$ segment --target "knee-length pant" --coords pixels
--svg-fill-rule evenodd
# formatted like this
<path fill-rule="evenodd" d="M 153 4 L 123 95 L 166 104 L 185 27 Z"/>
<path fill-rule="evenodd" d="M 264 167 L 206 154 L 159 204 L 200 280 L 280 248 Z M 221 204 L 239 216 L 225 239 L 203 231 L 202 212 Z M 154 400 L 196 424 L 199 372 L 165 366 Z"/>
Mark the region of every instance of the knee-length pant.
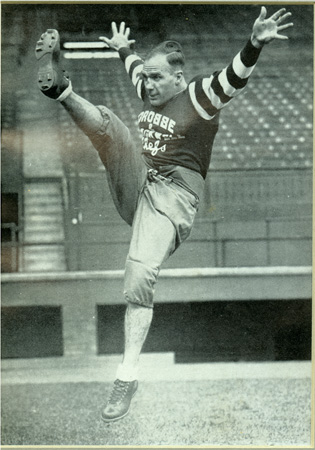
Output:
<path fill-rule="evenodd" d="M 190 234 L 198 206 L 198 199 L 192 194 L 169 178 L 158 175 L 148 177 L 148 167 L 143 160 L 131 137 L 129 130 L 114 113 L 103 106 L 98 106 L 104 119 L 102 128 L 95 135 L 88 135 L 97 151 L 106 169 L 109 186 L 116 208 L 121 216 L 132 228 L 132 236 L 125 267 L 124 290 L 125 299 L 129 302 L 152 308 L 154 289 L 160 269 L 162 264 Z"/>

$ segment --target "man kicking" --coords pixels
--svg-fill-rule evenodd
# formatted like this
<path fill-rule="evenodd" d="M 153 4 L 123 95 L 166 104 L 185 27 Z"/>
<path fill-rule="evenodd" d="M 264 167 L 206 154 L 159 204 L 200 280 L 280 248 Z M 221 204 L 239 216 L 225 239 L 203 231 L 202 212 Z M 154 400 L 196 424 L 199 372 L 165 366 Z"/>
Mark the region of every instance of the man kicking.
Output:
<path fill-rule="evenodd" d="M 179 43 L 171 40 L 163 42 L 153 49 L 143 61 L 131 51 L 130 47 L 135 41 L 129 39 L 130 29 L 121 23 L 118 30 L 116 23 L 112 24 L 112 38 L 100 37 L 109 48 L 118 51 L 138 95 L 143 101 L 143 109 L 137 118 L 142 136 L 142 149 L 137 148 L 132 141 L 129 130 L 114 113 L 104 106 L 95 106 L 73 92 L 71 81 L 61 69 L 59 36 L 57 30 L 48 29 L 37 43 L 35 51 L 39 66 L 38 83 L 40 90 L 47 96 L 60 102 L 83 132 L 87 135 L 96 149 L 106 169 L 111 193 L 119 214 L 132 228 L 132 236 L 125 267 L 124 294 L 127 304 L 125 316 L 125 344 L 122 362 L 119 366 L 110 398 L 102 411 L 102 419 L 108 423 L 122 418 L 129 412 L 131 400 L 137 389 L 139 357 L 152 320 L 154 289 L 162 263 L 169 257 L 190 234 L 203 190 L 210 161 L 213 142 L 218 129 L 220 110 L 244 89 L 257 61 L 263 46 L 275 39 L 288 39 L 279 32 L 293 25 L 292 23 L 283 23 L 291 14 L 281 9 L 268 18 L 266 8 L 262 6 L 260 14 L 253 26 L 251 35 L 247 43 L 227 67 L 208 76 L 197 76 L 187 83 L 184 76 L 185 57 Z"/>

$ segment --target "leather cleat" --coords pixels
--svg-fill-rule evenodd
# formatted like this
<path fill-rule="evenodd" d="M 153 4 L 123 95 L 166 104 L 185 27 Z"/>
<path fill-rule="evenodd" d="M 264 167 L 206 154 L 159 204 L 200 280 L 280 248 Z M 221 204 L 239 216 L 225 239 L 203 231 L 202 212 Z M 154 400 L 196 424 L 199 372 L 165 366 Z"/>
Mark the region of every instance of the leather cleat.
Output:
<path fill-rule="evenodd" d="M 48 29 L 45 33 L 43 33 L 37 43 L 36 42 L 35 55 L 38 62 L 38 76 L 37 83 L 41 91 L 47 96 L 56 100 L 69 85 L 69 78 L 65 71 L 60 66 L 60 39 L 58 31 L 54 29 Z"/>
<path fill-rule="evenodd" d="M 114 386 L 107 404 L 103 410 L 101 417 L 104 422 L 113 422 L 123 418 L 128 414 L 130 407 L 131 401 L 137 390 L 138 386 L 138 382 L 137 380 L 126 382 L 118 379 L 114 382 Z"/>

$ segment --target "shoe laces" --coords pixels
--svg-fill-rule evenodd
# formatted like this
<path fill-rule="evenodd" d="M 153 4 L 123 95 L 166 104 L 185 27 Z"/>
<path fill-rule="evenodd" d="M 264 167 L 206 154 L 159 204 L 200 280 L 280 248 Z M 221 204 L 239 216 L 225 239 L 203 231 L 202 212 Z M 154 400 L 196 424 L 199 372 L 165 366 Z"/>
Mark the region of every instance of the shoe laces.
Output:
<path fill-rule="evenodd" d="M 130 382 L 126 382 L 118 379 L 114 382 L 114 386 L 109 399 L 109 403 L 114 404 L 120 403 L 126 395 Z"/>

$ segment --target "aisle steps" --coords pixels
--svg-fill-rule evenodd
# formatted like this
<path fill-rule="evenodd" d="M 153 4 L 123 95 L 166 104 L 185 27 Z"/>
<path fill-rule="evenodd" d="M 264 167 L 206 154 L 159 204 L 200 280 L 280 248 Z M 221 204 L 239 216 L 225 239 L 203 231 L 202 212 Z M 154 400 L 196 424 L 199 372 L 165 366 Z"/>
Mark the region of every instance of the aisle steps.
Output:
<path fill-rule="evenodd" d="M 59 271 L 66 270 L 66 262 L 64 244 L 65 239 L 64 226 L 63 200 L 62 196 L 61 182 L 59 180 L 50 182 L 33 182 L 29 181 L 25 186 L 24 197 L 24 244 L 22 270 L 27 272 L 42 271 L 49 271 L 54 270 Z"/>

